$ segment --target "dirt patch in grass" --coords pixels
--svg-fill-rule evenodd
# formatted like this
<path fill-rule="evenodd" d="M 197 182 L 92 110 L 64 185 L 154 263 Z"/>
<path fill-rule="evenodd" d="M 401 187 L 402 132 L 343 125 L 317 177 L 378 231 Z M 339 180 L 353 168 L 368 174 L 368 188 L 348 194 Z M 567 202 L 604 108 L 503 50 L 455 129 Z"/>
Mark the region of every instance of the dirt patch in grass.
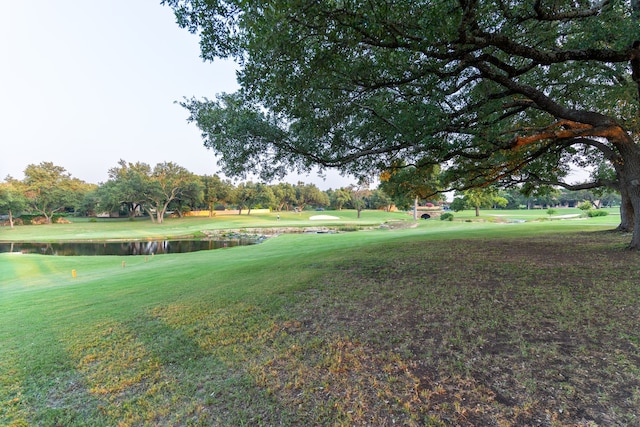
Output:
<path fill-rule="evenodd" d="M 299 295 L 297 303 L 286 308 L 288 320 L 277 326 L 261 360 L 251 368 L 256 381 L 305 421 L 318 425 L 490 425 L 571 426 L 638 425 L 640 402 L 640 256 L 624 249 L 628 237 L 613 233 L 584 233 L 521 239 L 476 239 L 433 242 L 410 242 L 391 246 L 365 248 L 342 262 L 339 257 L 305 267 L 327 270 L 315 286 Z"/>

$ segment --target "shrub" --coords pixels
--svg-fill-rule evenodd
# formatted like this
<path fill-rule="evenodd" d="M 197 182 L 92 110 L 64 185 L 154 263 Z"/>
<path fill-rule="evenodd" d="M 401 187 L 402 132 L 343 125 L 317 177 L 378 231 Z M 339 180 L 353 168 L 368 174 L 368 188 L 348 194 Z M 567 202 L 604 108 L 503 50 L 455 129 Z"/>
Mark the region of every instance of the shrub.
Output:
<path fill-rule="evenodd" d="M 608 212 L 603 210 L 596 210 L 590 209 L 586 211 L 587 216 L 592 217 L 608 216 Z"/>
<path fill-rule="evenodd" d="M 587 211 L 591 209 L 592 207 L 592 206 L 591 202 L 585 200 L 577 206 L 580 209 L 584 211 Z"/>
<path fill-rule="evenodd" d="M 446 221 L 444 220 L 453 221 L 454 216 L 452 213 L 448 212 L 446 213 L 445 213 L 440 216 L 440 220 Z"/>
<path fill-rule="evenodd" d="M 557 212 L 556 209 L 551 208 L 547 209 L 547 215 L 552 215 L 556 213 Z"/>
<path fill-rule="evenodd" d="M 20 217 L 25 225 L 36 225 L 45 223 L 45 217 L 40 214 L 21 214 Z M 57 223 L 67 215 L 61 214 L 54 214 L 51 218 L 51 223 Z"/>

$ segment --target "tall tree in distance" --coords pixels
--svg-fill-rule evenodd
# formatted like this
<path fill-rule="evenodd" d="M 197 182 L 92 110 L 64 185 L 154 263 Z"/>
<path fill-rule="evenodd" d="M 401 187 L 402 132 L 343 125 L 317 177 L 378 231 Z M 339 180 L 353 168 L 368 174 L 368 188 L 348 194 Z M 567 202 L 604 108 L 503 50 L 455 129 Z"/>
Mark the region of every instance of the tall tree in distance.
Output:
<path fill-rule="evenodd" d="M 22 189 L 26 198 L 27 208 L 30 212 L 41 214 L 45 219 L 46 223 L 51 223 L 53 215 L 56 213 L 62 212 L 67 208 L 72 208 L 79 204 L 83 197 L 84 182 L 76 178 L 72 178 L 65 168 L 55 165 L 51 162 L 42 162 L 38 165 L 32 164 L 28 165 L 25 169 Z"/>
<path fill-rule="evenodd" d="M 209 209 L 209 216 L 212 217 L 216 204 L 230 199 L 234 188 L 231 181 L 222 179 L 217 175 L 210 176 L 207 175 L 200 177 L 203 185 L 203 198 Z"/>
<path fill-rule="evenodd" d="M 22 191 L 20 191 L 20 183 L 9 176 L 4 183 L 0 183 L 0 213 L 8 215 L 9 227 L 14 228 L 14 216 L 21 213 L 27 207 L 27 201 Z"/>
<path fill-rule="evenodd" d="M 152 221 L 162 224 L 169 205 L 174 201 L 186 196 L 192 197 L 198 200 L 202 200 L 202 187 L 198 177 L 183 167 L 171 162 L 164 162 L 156 165 L 153 170 L 150 176 L 150 180 L 146 190 L 146 199 L 144 205 Z"/>
<path fill-rule="evenodd" d="M 146 200 L 149 192 L 151 169 L 150 165 L 142 162 L 131 163 L 121 159 L 116 167 L 109 169 L 108 173 L 109 179 L 100 187 L 99 194 L 99 204 L 103 210 L 109 211 L 118 210 L 121 206 L 125 208 L 130 219 L 132 219 L 144 210 L 143 206 Z"/>
<path fill-rule="evenodd" d="M 128 212 L 129 217 L 133 219 L 140 211 L 145 211 L 153 222 L 162 223 L 170 203 L 179 201 L 181 197 L 193 201 L 201 201 L 203 196 L 201 179 L 183 167 L 171 162 L 163 162 L 158 164 L 152 169 L 150 165 L 142 162 L 131 163 L 120 159 L 118 166 L 109 170 L 109 180 L 101 186 L 99 193 L 100 204 L 104 209 L 111 210 L 119 206 L 125 206 Z"/>
<path fill-rule="evenodd" d="M 621 228 L 634 228 L 630 248 L 640 249 L 640 153 L 633 121 L 637 121 L 640 75 L 640 28 L 636 1 L 518 0 L 452 0 L 397 2 L 361 2 L 346 0 L 308 3 L 298 0 L 208 0 L 163 0 L 175 10 L 178 24 L 200 35 L 203 59 L 236 58 L 241 65 L 238 94 L 222 94 L 215 100 L 186 99 L 183 103 L 203 133 L 205 144 L 220 154 L 225 172 L 230 176 L 250 170 L 266 178 L 278 177 L 290 169 L 335 168 L 364 177 L 385 170 L 399 160 L 411 165 L 422 159 L 450 167 L 446 191 L 528 178 L 527 166 L 537 163 L 557 182 L 568 176 L 566 165 L 588 161 L 591 152 L 597 152 L 614 170 L 623 205 Z"/>
<path fill-rule="evenodd" d="M 330 204 L 333 209 L 340 210 L 351 201 L 351 194 L 349 189 L 341 188 L 334 190 L 329 190 L 328 195 L 330 200 Z"/>
<path fill-rule="evenodd" d="M 248 209 L 247 215 L 250 215 L 252 208 L 259 204 L 270 205 L 274 203 L 275 199 L 273 193 L 269 187 L 262 183 L 255 183 L 251 181 L 240 183 L 234 192 L 234 200 L 238 207 L 238 214 L 241 215 L 244 207 Z"/>
<path fill-rule="evenodd" d="M 485 207 L 489 208 L 494 207 L 504 208 L 508 204 L 508 200 L 500 195 L 496 188 L 488 187 L 475 187 L 462 191 L 459 195 L 463 197 L 456 197 L 451 207 L 455 210 L 460 210 L 468 208 L 474 208 L 476 217 L 480 217 L 480 208 Z"/>
<path fill-rule="evenodd" d="M 276 204 L 276 209 L 281 212 L 284 207 L 286 211 L 289 211 L 290 207 L 296 203 L 296 189 L 293 185 L 289 183 L 284 183 L 282 182 L 275 185 L 272 189 L 274 196 Z"/>
<path fill-rule="evenodd" d="M 299 182 L 294 187 L 296 196 L 295 203 L 300 211 L 304 210 L 308 205 L 323 206 L 321 207 L 328 206 L 330 202 L 327 194 L 319 189 L 315 184 L 306 184 L 303 182 Z"/>

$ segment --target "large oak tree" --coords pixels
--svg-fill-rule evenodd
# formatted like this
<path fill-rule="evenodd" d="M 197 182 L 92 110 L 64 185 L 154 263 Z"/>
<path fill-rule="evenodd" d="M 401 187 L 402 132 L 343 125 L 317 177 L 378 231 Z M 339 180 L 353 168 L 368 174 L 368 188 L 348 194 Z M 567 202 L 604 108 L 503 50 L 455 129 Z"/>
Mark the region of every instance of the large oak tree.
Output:
<path fill-rule="evenodd" d="M 130 163 L 121 159 L 116 167 L 109 169 L 109 180 L 101 186 L 100 194 L 102 207 L 109 210 L 125 205 L 132 219 L 137 213 L 143 210 L 147 212 L 152 221 L 160 223 L 164 222 L 164 216 L 170 204 L 184 198 L 198 201 L 202 200 L 203 195 L 201 179 L 183 167 L 171 162 L 165 162 L 159 163 L 152 169 L 150 165 L 142 162 Z"/>
<path fill-rule="evenodd" d="M 38 164 L 29 164 L 24 171 L 25 179 L 21 182 L 15 182 L 23 192 L 26 203 L 26 208 L 29 212 L 42 215 L 48 224 L 52 222 L 54 214 L 62 212 L 69 208 L 73 208 L 78 205 L 88 191 L 92 190 L 93 186 L 71 176 L 63 167 L 55 165 L 51 162 L 42 162 Z"/>
<path fill-rule="evenodd" d="M 630 247 L 640 249 L 640 150 L 636 134 L 640 72 L 640 35 L 636 0 L 440 0 L 367 2 L 343 0 L 315 1 L 288 0 L 164 0 L 175 10 L 178 24 L 200 34 L 203 59 L 234 58 L 240 62 L 240 92 L 220 95 L 217 100 L 191 99 L 183 103 L 203 133 L 205 144 L 220 154 L 225 173 L 236 175 L 258 171 L 264 179 L 279 176 L 291 169 L 307 170 L 315 166 L 333 167 L 362 176 L 397 165 L 444 164 L 449 188 L 463 189 L 498 182 L 560 183 L 572 164 L 606 163 L 616 172 L 613 181 L 596 176 L 591 184 L 618 188 L 622 195 L 621 228 L 634 231 Z"/>

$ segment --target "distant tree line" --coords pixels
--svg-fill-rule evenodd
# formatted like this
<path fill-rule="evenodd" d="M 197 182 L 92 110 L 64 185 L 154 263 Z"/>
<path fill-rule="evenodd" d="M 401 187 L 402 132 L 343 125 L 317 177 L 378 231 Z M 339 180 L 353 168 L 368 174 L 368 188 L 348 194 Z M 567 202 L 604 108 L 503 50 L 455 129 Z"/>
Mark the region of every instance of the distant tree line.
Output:
<path fill-rule="evenodd" d="M 579 207 L 585 203 L 596 209 L 606 207 L 621 206 L 621 195 L 614 190 L 605 188 L 588 190 L 581 190 L 571 191 L 564 188 L 547 188 L 534 194 L 527 194 L 521 186 L 507 189 L 488 188 L 474 188 L 456 193 L 453 201 L 449 206 L 452 210 L 457 211 L 475 208 L 477 217 L 480 209 L 527 209 L 565 207 Z"/>
<path fill-rule="evenodd" d="M 197 175 L 172 162 L 163 162 L 152 167 L 148 164 L 140 162 L 132 163 L 120 160 L 117 165 L 108 171 L 108 181 L 98 184 L 91 184 L 72 177 L 63 167 L 47 162 L 26 166 L 23 181 L 8 176 L 0 185 L 0 214 L 13 226 L 15 217 L 25 214 L 42 216 L 47 223 L 51 223 L 56 214 L 74 214 L 84 216 L 93 216 L 107 214 L 113 216 L 146 217 L 161 224 L 168 212 L 181 216 L 192 210 L 208 210 L 212 216 L 216 210 L 235 209 L 240 214 L 245 210 L 249 215 L 252 209 L 267 208 L 276 211 L 319 209 L 389 209 L 393 204 L 392 199 L 381 190 L 368 190 L 356 185 L 322 191 L 316 185 L 300 182 L 293 184 L 283 182 L 271 185 L 259 182 L 247 181 L 236 184 L 217 175 Z"/>
<path fill-rule="evenodd" d="M 443 195 L 432 196 L 440 179 L 440 169 L 406 168 L 401 173 L 381 176 L 379 188 L 371 190 L 366 181 L 336 189 L 321 190 L 315 185 L 302 182 L 269 184 L 250 181 L 234 183 L 217 175 L 197 175 L 172 162 L 159 163 L 153 167 L 143 162 L 132 163 L 122 160 L 108 171 L 108 181 L 98 184 L 90 184 L 73 177 L 62 167 L 49 162 L 27 165 L 22 181 L 8 176 L 0 185 L 0 212 L 11 227 L 19 215 L 40 215 L 46 223 L 51 223 L 56 214 L 127 216 L 132 218 L 143 216 L 161 224 L 168 212 L 181 216 L 191 211 L 207 209 L 212 217 L 216 210 L 232 209 L 250 214 L 252 209 L 266 208 L 275 211 L 323 209 L 355 209 L 359 213 L 364 209 L 380 209 L 389 210 L 393 207 L 404 210 L 419 205 L 435 206 L 445 204 Z M 611 189 L 571 191 L 550 187 L 528 194 L 526 186 L 507 189 L 478 188 L 457 192 L 450 208 L 456 210 L 490 208 L 524 209 L 556 207 L 560 206 L 575 207 L 586 200 L 596 208 L 621 204 L 620 195 Z"/>

